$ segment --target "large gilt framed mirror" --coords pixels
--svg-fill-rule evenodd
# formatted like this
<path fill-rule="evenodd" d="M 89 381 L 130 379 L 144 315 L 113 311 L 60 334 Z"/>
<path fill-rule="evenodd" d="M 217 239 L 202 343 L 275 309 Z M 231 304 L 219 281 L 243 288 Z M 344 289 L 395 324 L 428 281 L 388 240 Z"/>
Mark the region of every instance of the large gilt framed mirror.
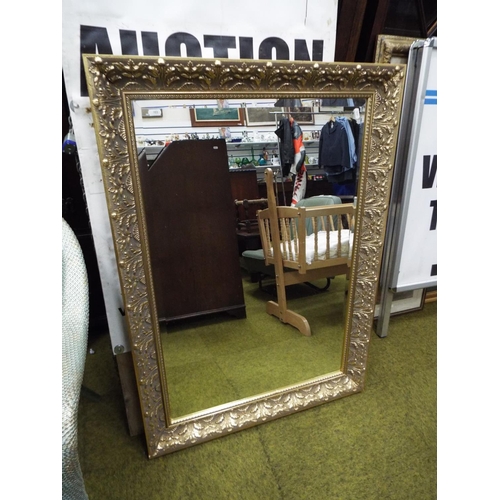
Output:
<path fill-rule="evenodd" d="M 127 321 L 149 457 L 153 458 L 363 391 L 383 244 L 405 77 L 405 65 L 182 58 L 173 58 L 84 55 L 84 63 Z M 272 113 L 280 113 L 279 104 L 291 99 L 316 103 L 326 100 L 350 99 L 362 104 L 363 135 L 359 146 L 358 169 L 350 274 L 341 293 L 342 315 L 331 324 L 331 337 L 336 336 L 336 343 L 314 346 L 320 335 L 305 337 L 289 326 L 283 335 L 292 342 L 301 343 L 297 349 L 285 347 L 275 355 L 287 360 L 289 379 L 261 373 L 262 360 L 255 360 L 246 369 L 232 348 L 244 341 L 243 335 L 238 333 L 243 324 L 253 324 L 250 312 L 229 319 L 208 318 L 214 332 L 222 322 L 229 331 L 226 345 L 219 344 L 219 352 L 226 352 L 227 369 L 233 373 L 245 372 L 259 379 L 259 385 L 247 385 L 250 389 L 229 391 L 222 399 L 205 400 L 198 398 L 209 387 L 223 387 L 215 380 L 207 382 L 204 374 L 191 381 L 192 392 L 188 395 L 173 367 L 189 346 L 189 337 L 176 322 L 164 324 L 158 301 L 156 261 L 151 252 L 154 230 L 148 213 L 152 205 L 145 188 L 141 155 L 146 138 L 138 132 L 142 119 L 173 116 L 185 112 L 192 126 L 187 137 L 172 135 L 160 148 L 189 145 L 189 134 L 197 133 L 197 144 L 229 127 L 233 135 L 240 130 L 247 131 L 244 124 L 264 127 L 258 148 L 273 135 Z M 224 122 L 212 112 L 193 112 L 212 102 L 225 102 L 228 107 Z M 315 129 L 311 109 L 306 106 L 299 115 L 304 131 Z M 302 355 L 326 360 L 316 371 L 299 371 L 298 367 L 309 363 Z M 266 326 L 253 327 L 255 347 L 269 334 Z M 188 189 L 202 189 L 199 177 L 184 180 Z M 221 283 L 213 279 L 205 294 L 215 294 Z M 190 402 L 197 401 L 194 406 L 182 405 L 178 393 Z M 247 112 L 256 103 L 267 110 Z M 205 119 L 213 129 L 202 129 Z M 234 167 L 226 157 L 226 168 Z M 179 210 L 187 209 L 180 199 Z M 229 140 L 226 155 L 231 154 Z M 270 316 L 275 325 L 280 321 Z"/>

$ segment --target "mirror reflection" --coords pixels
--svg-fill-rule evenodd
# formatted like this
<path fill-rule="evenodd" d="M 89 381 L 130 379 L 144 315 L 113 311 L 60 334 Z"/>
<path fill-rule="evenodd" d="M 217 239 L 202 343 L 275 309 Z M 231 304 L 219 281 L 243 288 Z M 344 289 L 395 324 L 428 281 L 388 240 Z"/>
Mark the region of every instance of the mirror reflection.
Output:
<path fill-rule="evenodd" d="M 133 102 L 134 122 L 157 313 L 159 319 L 171 414 L 174 418 L 307 381 L 339 370 L 343 351 L 349 271 L 349 251 L 352 247 L 353 211 L 326 215 L 322 213 L 308 223 L 304 240 L 310 241 L 311 260 L 316 259 L 316 268 L 302 280 L 290 278 L 294 271 L 285 263 L 280 263 L 289 282 L 277 279 L 278 264 L 266 262 L 266 239 L 272 255 L 271 218 L 262 218 L 269 205 L 320 207 L 327 205 L 356 206 L 357 174 L 362 149 L 365 101 L 360 99 L 303 99 L 139 100 Z M 292 256 L 299 253 L 298 223 L 289 218 L 279 228 L 280 237 L 288 233 L 287 243 L 282 244 Z M 305 319 L 308 326 L 305 331 L 284 320 L 288 313 Z M 317 257 L 323 236 L 328 257 Z M 336 258 L 335 266 L 324 267 L 328 258 Z"/>

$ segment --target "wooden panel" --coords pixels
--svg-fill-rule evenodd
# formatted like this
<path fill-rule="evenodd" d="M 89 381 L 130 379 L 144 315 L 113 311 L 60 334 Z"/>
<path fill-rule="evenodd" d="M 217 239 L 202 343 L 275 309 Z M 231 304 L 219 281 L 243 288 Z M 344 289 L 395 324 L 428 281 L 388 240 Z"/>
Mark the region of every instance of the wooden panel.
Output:
<path fill-rule="evenodd" d="M 339 1 L 335 55 L 335 61 L 350 62 L 354 62 L 358 46 L 367 0 L 350 1 L 344 0 Z"/>
<path fill-rule="evenodd" d="M 374 58 L 377 38 L 378 35 L 384 32 L 384 27 L 386 18 L 390 5 L 390 0 L 378 0 L 374 2 L 368 2 L 366 7 L 361 33 L 359 38 L 357 51 L 355 60 L 359 62 L 372 62 Z"/>
<path fill-rule="evenodd" d="M 234 170 L 230 170 L 230 180 L 232 196 L 234 200 L 255 199 L 260 198 L 257 180 L 257 173 L 256 169 L 236 169 Z"/>
<path fill-rule="evenodd" d="M 147 170 L 147 162 L 141 160 L 141 173 L 155 292 L 159 320 L 170 320 L 223 310 L 232 311 L 239 316 L 244 315 L 244 301 L 239 262 L 234 201 L 232 197 L 228 170 L 226 143 L 223 139 L 174 141 L 160 153 L 151 168 Z"/>
<path fill-rule="evenodd" d="M 238 169 L 230 171 L 230 180 L 232 197 L 234 201 L 255 200 L 260 198 L 257 180 L 257 173 L 255 169 Z M 242 206 L 235 207 L 235 211 L 238 222 L 249 220 L 256 220 L 256 211 L 263 207 L 254 205 L 246 209 Z"/>
<path fill-rule="evenodd" d="M 115 356 L 118 371 L 123 394 L 125 408 L 130 436 L 136 436 L 144 433 L 144 429 L 136 380 L 133 362 L 132 353 L 126 352 Z"/>

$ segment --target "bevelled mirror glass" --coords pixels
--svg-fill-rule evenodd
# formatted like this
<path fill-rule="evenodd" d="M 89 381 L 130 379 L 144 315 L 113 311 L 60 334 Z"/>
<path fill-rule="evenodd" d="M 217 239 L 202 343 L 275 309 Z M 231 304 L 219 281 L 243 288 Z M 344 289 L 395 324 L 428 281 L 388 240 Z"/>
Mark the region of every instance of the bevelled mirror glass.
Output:
<path fill-rule="evenodd" d="M 362 391 L 380 267 L 405 74 L 405 65 L 230 60 L 84 55 L 84 62 L 130 338 L 149 457 L 155 457 Z M 324 199 L 332 197 L 338 165 L 325 167 L 325 135 L 336 126 L 338 131 L 356 130 L 354 189 L 336 197 L 336 207 L 308 206 L 305 192 L 295 200 L 301 170 L 309 193 Z M 296 147 L 294 159 L 285 160 L 285 140 L 278 132 L 283 124 L 300 135 L 300 149 Z M 318 257 L 318 235 L 326 234 L 327 253 L 336 245 L 338 254 Z M 307 250 L 310 239 L 315 257 L 294 266 L 295 255 Z M 254 258 L 254 239 L 267 251 L 265 263 Z M 254 189 L 239 200 L 234 187 L 243 179 L 244 189 Z M 299 219 L 314 221 L 308 230 Z M 261 224 L 257 230 L 249 231 L 251 223 Z M 340 254 L 345 242 L 348 254 Z M 276 241 L 288 234 L 287 242 Z"/>
<path fill-rule="evenodd" d="M 296 106 L 286 106 L 285 100 L 248 98 L 244 99 L 162 99 L 133 101 L 134 127 L 138 150 L 141 192 L 143 197 L 156 306 L 166 373 L 171 416 L 175 418 L 312 379 L 340 369 L 343 344 L 349 267 L 342 265 L 324 266 L 323 274 L 302 283 L 289 284 L 286 290 L 287 309 L 303 317 L 306 339 L 266 312 L 267 303 L 278 299 L 274 266 L 265 264 L 256 212 L 267 207 L 266 169 L 272 169 L 273 194 L 282 205 L 291 205 L 295 196 L 298 205 L 338 201 L 349 207 L 356 198 L 355 172 L 362 145 L 365 101 L 360 99 L 294 99 Z M 298 160 L 303 161 L 302 201 L 294 190 L 297 184 L 282 153 L 284 147 L 276 132 L 284 124 L 290 124 L 290 116 L 300 140 Z M 331 145 L 342 154 L 350 137 L 353 155 L 345 155 L 346 169 L 336 173 L 329 167 L 320 168 L 319 163 L 333 163 L 325 155 Z M 302 276 L 289 270 L 285 278 L 297 280 Z M 342 123 L 350 127 L 340 135 Z"/>

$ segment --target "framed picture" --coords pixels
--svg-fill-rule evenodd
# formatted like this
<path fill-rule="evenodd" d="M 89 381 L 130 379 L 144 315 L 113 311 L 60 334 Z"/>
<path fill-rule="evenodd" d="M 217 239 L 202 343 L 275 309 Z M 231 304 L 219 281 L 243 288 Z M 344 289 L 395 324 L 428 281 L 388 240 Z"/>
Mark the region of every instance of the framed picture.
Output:
<path fill-rule="evenodd" d="M 414 42 L 422 39 L 416 38 L 392 35 L 386 35 L 382 34 L 377 36 L 376 49 L 374 60 L 374 62 L 381 63 L 391 63 L 396 64 L 401 63 L 406 64 L 408 59 L 409 50 Z"/>
<path fill-rule="evenodd" d="M 284 108 L 278 107 L 250 107 L 245 109 L 246 126 L 275 126 L 280 119 Z"/>
<path fill-rule="evenodd" d="M 288 107 L 290 108 L 285 108 L 285 112 L 291 115 L 298 124 L 314 124 L 314 115 L 312 107 Z"/>
<path fill-rule="evenodd" d="M 163 116 L 163 110 L 160 108 L 156 108 L 144 107 L 146 108 L 141 108 L 141 114 L 142 118 L 162 118 Z"/>
<path fill-rule="evenodd" d="M 243 111 L 238 108 L 190 108 L 190 113 L 191 123 L 193 127 L 208 127 L 212 126 L 219 127 L 223 127 L 240 125 L 244 125 L 245 121 L 245 117 Z"/>
<path fill-rule="evenodd" d="M 390 317 L 410 312 L 422 310 L 424 306 L 425 296 L 424 289 L 418 289 L 413 291 L 399 292 L 395 293 L 391 305 Z M 374 318 L 377 319 L 380 314 L 380 303 L 378 299 L 375 308 Z"/>

